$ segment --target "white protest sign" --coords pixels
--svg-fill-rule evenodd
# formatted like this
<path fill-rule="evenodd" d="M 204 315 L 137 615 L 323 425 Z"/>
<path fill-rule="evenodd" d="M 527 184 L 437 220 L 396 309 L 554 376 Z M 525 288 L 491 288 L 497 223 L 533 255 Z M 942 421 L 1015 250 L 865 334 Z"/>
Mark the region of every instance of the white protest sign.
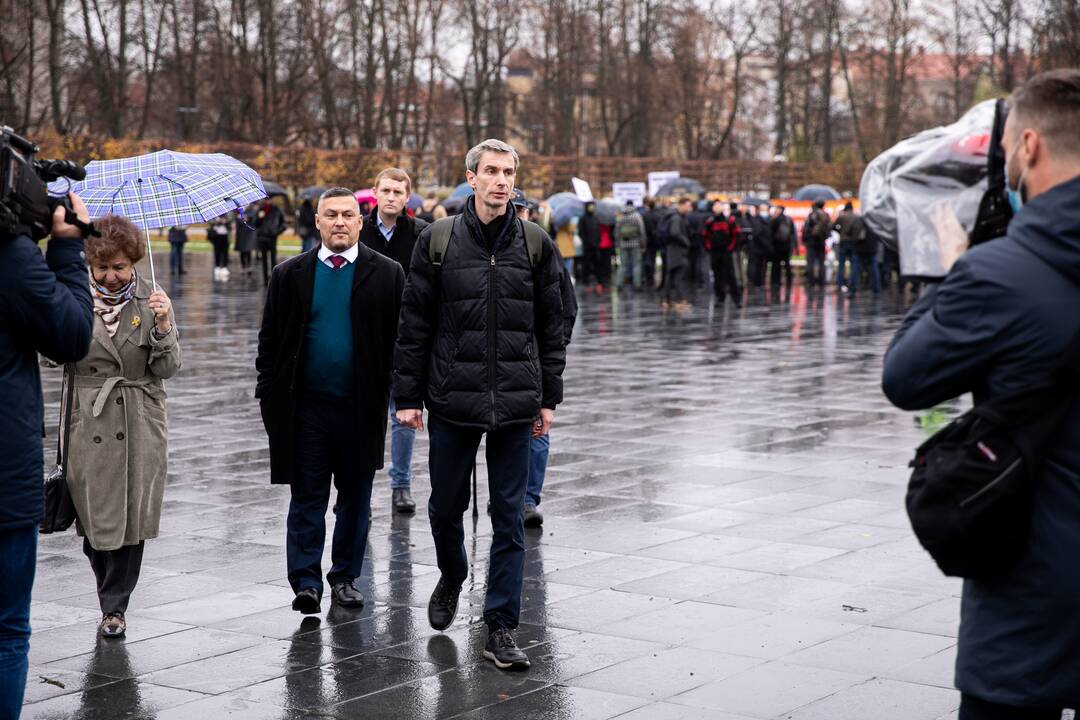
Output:
<path fill-rule="evenodd" d="M 571 180 L 575 193 L 581 202 L 590 202 L 594 200 L 592 192 L 588 182 L 582 179 L 576 177 L 572 177 Z"/>
<path fill-rule="evenodd" d="M 660 188 L 669 181 L 680 178 L 680 171 L 663 171 L 661 172 L 650 172 L 647 177 L 648 183 L 648 193 L 650 197 L 655 197 Z"/>
<path fill-rule="evenodd" d="M 628 201 L 632 202 L 635 207 L 640 207 L 643 205 L 646 192 L 646 184 L 639 182 L 631 182 L 627 183 L 614 183 L 612 186 L 612 195 L 619 205 L 624 206 Z"/>

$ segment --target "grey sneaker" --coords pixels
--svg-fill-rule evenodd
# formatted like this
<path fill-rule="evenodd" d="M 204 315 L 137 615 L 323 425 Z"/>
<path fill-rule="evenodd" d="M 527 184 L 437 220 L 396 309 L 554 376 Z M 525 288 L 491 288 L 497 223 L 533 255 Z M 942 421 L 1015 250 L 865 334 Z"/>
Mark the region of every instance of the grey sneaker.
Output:
<path fill-rule="evenodd" d="M 540 528 L 543 524 L 543 515 L 532 502 L 526 502 L 524 506 L 524 526 L 528 528 Z"/>
<path fill-rule="evenodd" d="M 490 631 L 488 640 L 483 653 L 484 657 L 492 661 L 498 669 L 522 671 L 529 669 L 530 663 L 526 654 L 518 647 L 511 631 L 505 628 L 498 628 Z"/>

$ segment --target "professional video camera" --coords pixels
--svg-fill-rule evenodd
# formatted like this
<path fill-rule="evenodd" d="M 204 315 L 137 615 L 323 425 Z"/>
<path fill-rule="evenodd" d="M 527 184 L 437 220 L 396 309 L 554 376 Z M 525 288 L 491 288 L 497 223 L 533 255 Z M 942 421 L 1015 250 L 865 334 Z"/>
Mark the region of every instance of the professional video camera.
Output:
<path fill-rule="evenodd" d="M 84 223 L 77 218 L 67 197 L 61 198 L 49 197 L 46 184 L 62 177 L 81 181 L 86 175 L 84 167 L 69 161 L 33 159 L 39 147 L 16 133 L 9 127 L 5 126 L 0 129 L 0 239 L 7 239 L 21 233 L 28 234 L 37 242 L 51 233 L 53 213 L 58 206 L 66 207 L 65 222 L 79 228 L 85 236 L 93 232 L 92 224 Z"/>
<path fill-rule="evenodd" d="M 940 280 L 945 273 L 941 260 L 935 214 L 943 205 L 952 211 L 969 236 L 972 245 L 1004 235 L 1012 215 L 1006 192 L 1005 161 L 1001 140 L 1007 112 L 1005 100 L 988 100 L 975 106 L 952 125 L 929 129 L 904 140 L 881 154 L 868 165 L 861 181 L 859 193 L 862 213 L 868 226 L 885 244 L 899 253 L 901 274 L 914 279 Z"/>

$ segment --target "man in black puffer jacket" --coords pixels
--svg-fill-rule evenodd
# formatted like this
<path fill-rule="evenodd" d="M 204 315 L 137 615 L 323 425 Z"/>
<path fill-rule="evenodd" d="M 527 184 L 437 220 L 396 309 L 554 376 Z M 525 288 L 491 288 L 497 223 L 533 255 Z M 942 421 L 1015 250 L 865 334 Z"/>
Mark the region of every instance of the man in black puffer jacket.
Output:
<path fill-rule="evenodd" d="M 484 655 L 502 669 L 528 669 L 528 657 L 517 647 L 511 632 L 518 625 L 524 568 L 523 502 L 528 474 L 530 437 L 547 434 L 562 394 L 562 374 L 565 358 L 559 264 L 553 243 L 543 232 L 536 257 L 530 257 L 524 224 L 515 217 L 511 203 L 519 157 L 512 147 L 498 140 L 484 140 L 466 155 L 467 178 L 475 193 L 459 217 L 438 222 L 423 231 L 416 244 L 403 297 L 395 359 L 394 394 L 399 422 L 422 430 L 422 407 L 428 406 L 431 494 L 428 509 L 441 577 L 428 605 L 429 622 L 437 631 L 448 627 L 456 614 L 459 591 L 468 574 L 462 518 L 469 503 L 469 480 L 481 436 L 487 435 L 487 467 L 493 531 L 484 615 L 490 633 Z M 430 246 L 446 224 L 450 222 L 451 234 L 441 253 Z"/>

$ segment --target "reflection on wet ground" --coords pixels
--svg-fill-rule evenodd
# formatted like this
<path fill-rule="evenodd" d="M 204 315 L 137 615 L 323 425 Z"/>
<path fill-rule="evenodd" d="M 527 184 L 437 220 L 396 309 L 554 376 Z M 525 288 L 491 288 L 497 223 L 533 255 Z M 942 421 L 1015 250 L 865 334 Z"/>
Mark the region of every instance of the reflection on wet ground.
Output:
<path fill-rule="evenodd" d="M 185 368 L 168 386 L 171 454 L 161 537 L 148 543 L 142 579 L 133 599 L 126 642 L 96 640 L 97 605 L 92 576 L 73 533 L 42 537 L 33 609 L 33 636 L 25 718 L 434 718 L 849 719 L 884 716 L 915 720 L 954 717 L 959 696 L 950 688 L 960 584 L 941 577 L 909 532 L 902 501 L 910 452 L 948 412 L 918 417 L 891 408 L 878 389 L 881 357 L 905 305 L 895 294 L 851 300 L 794 289 L 789 297 L 751 296 L 743 309 L 713 305 L 705 292 L 689 314 L 662 313 L 653 296 L 586 296 L 568 360 L 566 402 L 558 411 L 543 504 L 545 527 L 529 532 L 520 644 L 528 649 L 534 665 L 526 675 L 502 674 L 480 656 L 485 634 L 480 621 L 490 528 L 484 516 L 468 537 L 474 573 L 463 592 L 460 617 L 446 634 L 430 630 L 423 608 L 438 576 L 426 514 L 426 437 L 417 442 L 414 491 L 421 506 L 415 518 L 392 515 L 386 472 L 378 474 L 368 564 L 361 583 L 371 602 L 360 612 L 333 608 L 306 619 L 291 611 L 283 548 L 287 488 L 269 486 L 266 443 L 253 392 L 253 363 L 262 295 L 261 281 L 235 273 L 229 284 L 212 283 L 208 255 L 192 255 L 184 282 L 167 281 L 183 333 Z M 45 377 L 50 427 L 56 422 L 59 378 Z M 483 456 L 480 452 L 481 509 L 485 501 Z"/>

